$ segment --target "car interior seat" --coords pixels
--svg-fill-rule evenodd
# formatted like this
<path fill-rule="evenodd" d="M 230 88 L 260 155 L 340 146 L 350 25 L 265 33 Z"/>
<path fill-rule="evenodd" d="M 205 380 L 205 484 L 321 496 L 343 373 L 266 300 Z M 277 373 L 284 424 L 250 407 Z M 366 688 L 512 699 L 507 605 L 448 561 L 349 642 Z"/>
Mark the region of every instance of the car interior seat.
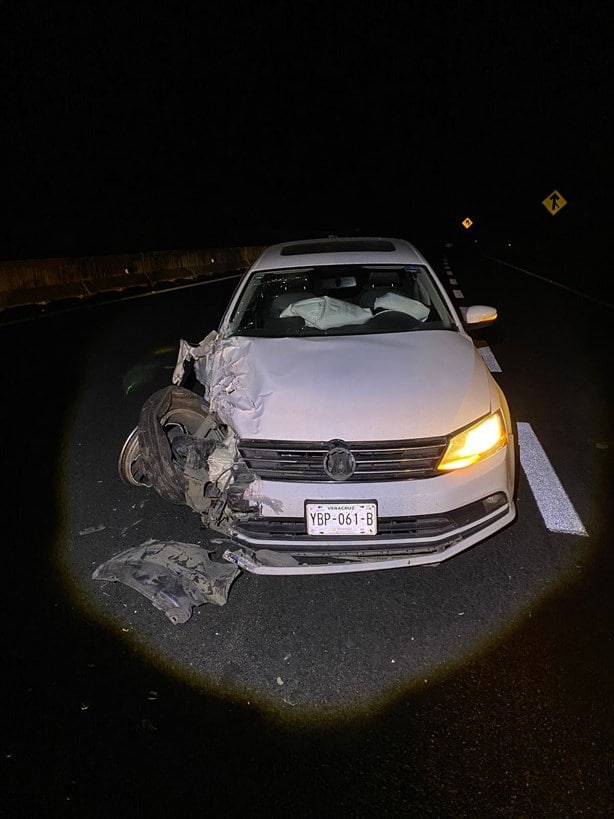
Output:
<path fill-rule="evenodd" d="M 395 270 L 371 270 L 368 274 L 368 278 L 366 286 L 359 298 L 358 302 L 361 307 L 365 307 L 373 309 L 376 299 L 390 292 L 401 292 L 401 281 L 399 271 Z"/>

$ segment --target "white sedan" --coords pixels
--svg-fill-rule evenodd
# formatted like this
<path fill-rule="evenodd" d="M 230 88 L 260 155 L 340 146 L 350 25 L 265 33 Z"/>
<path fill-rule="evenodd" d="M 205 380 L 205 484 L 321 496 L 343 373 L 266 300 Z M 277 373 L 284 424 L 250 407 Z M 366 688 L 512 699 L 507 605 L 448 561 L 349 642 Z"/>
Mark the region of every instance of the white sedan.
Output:
<path fill-rule="evenodd" d="M 469 306 L 463 321 L 425 258 L 407 241 L 377 238 L 334 238 L 281 244 L 268 248 L 244 275 L 217 329 L 195 346 L 182 341 L 172 386 L 153 395 L 145 405 L 138 426 L 128 439 L 120 457 L 120 474 L 132 484 L 151 485 L 166 499 L 189 504 L 220 537 L 224 558 L 245 570 L 265 574 L 299 574 L 359 571 L 438 563 L 491 536 L 514 520 L 515 448 L 512 422 L 506 400 L 475 347 L 467 330 L 489 325 L 497 316 L 494 307 Z"/>

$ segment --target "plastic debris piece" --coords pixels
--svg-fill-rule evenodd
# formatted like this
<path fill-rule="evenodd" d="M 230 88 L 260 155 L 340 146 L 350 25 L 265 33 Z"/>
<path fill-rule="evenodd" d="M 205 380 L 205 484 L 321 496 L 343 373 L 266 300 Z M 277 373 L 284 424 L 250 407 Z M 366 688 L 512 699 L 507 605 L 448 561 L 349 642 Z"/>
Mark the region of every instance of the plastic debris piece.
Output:
<path fill-rule="evenodd" d="M 98 525 L 89 527 L 79 531 L 79 535 L 83 536 L 102 531 L 107 528 L 102 524 Z"/>
<path fill-rule="evenodd" d="M 232 477 L 232 467 L 235 463 L 237 459 L 237 445 L 235 436 L 229 435 L 224 442 L 218 446 L 208 457 L 209 480 L 216 483 L 221 492 L 225 490 L 230 482 Z"/>
<path fill-rule="evenodd" d="M 218 335 L 216 331 L 212 331 L 197 345 L 192 345 L 183 339 L 180 340 L 177 362 L 175 366 L 172 378 L 172 383 L 176 385 L 180 385 L 184 375 L 186 362 L 194 361 L 197 376 L 204 384 L 204 370 L 208 356 L 212 350 Z"/>
<path fill-rule="evenodd" d="M 150 540 L 143 544 L 118 554 L 98 567 L 91 576 L 96 580 L 121 582 L 147 597 L 157 609 L 164 612 L 173 624 L 185 623 L 191 616 L 193 607 L 208 603 L 223 606 L 227 601 L 230 586 L 240 571 L 237 565 L 217 563 L 211 560 L 206 549 L 196 545 L 170 541 Z"/>
<path fill-rule="evenodd" d="M 259 549 L 255 554 L 256 559 L 262 564 L 270 566 L 295 566 L 299 565 L 297 560 L 291 555 L 264 549 Z"/>

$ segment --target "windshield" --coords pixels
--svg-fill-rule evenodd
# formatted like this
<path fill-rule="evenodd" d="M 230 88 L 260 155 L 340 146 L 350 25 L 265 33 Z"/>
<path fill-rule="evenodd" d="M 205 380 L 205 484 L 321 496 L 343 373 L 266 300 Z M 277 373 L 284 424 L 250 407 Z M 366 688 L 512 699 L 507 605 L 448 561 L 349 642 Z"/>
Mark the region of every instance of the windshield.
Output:
<path fill-rule="evenodd" d="M 253 336 L 276 337 L 338 335 L 384 333 L 434 329 L 457 329 L 427 269 L 420 265 L 331 265 L 324 266 L 258 271 L 252 275 L 230 318 L 228 336 Z"/>

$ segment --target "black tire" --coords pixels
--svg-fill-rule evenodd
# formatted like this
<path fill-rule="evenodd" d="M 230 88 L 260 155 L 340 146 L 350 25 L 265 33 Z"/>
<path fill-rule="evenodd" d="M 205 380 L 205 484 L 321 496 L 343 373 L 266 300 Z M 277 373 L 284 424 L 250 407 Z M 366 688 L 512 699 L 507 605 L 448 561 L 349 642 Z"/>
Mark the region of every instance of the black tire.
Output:
<path fill-rule="evenodd" d="M 204 399 L 187 389 L 175 386 L 170 386 L 155 392 L 144 404 L 140 414 L 138 428 L 138 439 L 142 466 L 149 482 L 160 496 L 173 503 L 180 504 L 185 503 L 185 494 L 186 484 L 183 471 L 183 464 L 173 449 L 172 442 L 174 436 L 189 437 L 195 433 L 209 414 L 208 404 Z M 215 427 L 208 435 L 216 440 L 222 440 L 224 435 Z"/>

